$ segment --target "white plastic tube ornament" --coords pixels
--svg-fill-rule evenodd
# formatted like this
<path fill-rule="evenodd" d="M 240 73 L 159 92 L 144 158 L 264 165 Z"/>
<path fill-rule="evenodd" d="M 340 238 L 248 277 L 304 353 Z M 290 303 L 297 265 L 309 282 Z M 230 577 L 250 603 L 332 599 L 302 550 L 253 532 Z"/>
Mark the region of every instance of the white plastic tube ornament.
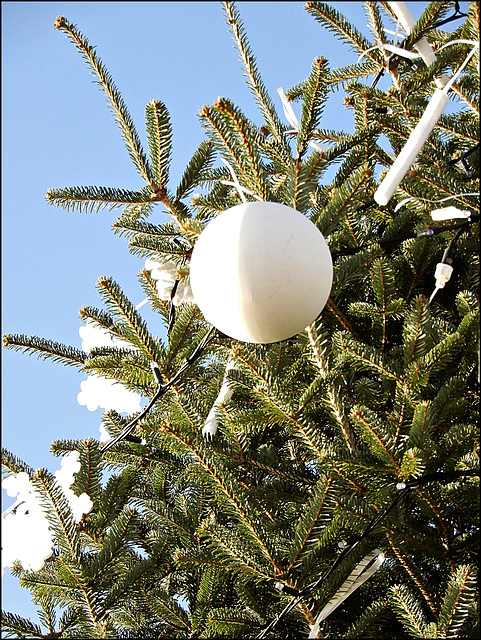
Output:
<path fill-rule="evenodd" d="M 383 206 L 387 204 L 407 172 L 432 131 L 436 123 L 440 117 L 448 101 L 448 93 L 452 85 L 479 47 L 479 43 L 472 41 L 459 40 L 448 43 L 442 47 L 454 44 L 458 42 L 468 42 L 476 45 L 456 73 L 442 89 L 437 89 L 431 98 L 423 115 L 383 180 L 374 195 L 374 199 L 379 205 Z"/>
<path fill-rule="evenodd" d="M 217 413 L 222 404 L 226 403 L 232 397 L 233 391 L 229 385 L 228 372 L 234 368 L 234 363 L 230 362 L 226 367 L 221 388 L 217 397 L 206 419 L 206 421 L 202 430 L 202 436 L 207 440 L 212 440 L 217 433 L 218 427 Z"/>
<path fill-rule="evenodd" d="M 443 208 L 434 210 L 430 212 L 431 218 L 435 221 L 443 221 L 451 219 L 469 219 L 471 216 L 471 211 L 461 210 L 453 206 Z"/>
<path fill-rule="evenodd" d="M 380 568 L 385 558 L 384 553 L 378 549 L 376 549 L 366 556 L 363 559 L 355 568 L 331 601 L 322 609 L 314 625 L 311 625 L 311 629 L 309 639 L 314 639 L 318 637 L 320 623 L 325 619 L 371 576 Z"/>

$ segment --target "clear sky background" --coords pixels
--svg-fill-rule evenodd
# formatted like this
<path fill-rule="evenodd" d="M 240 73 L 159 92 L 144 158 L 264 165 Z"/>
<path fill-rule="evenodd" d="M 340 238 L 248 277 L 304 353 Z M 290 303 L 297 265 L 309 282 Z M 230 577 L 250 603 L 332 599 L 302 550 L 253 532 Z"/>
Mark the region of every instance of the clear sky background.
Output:
<path fill-rule="evenodd" d="M 220 96 L 230 98 L 253 122 L 262 123 L 255 101 L 246 85 L 220 2 L 2 2 L 2 332 L 35 335 L 81 348 L 79 310 L 83 305 L 102 306 L 94 285 L 101 274 L 113 277 L 135 305 L 145 297 L 136 277 L 145 262 L 128 252 L 126 239 L 112 234 L 111 225 L 121 210 L 89 214 L 65 211 L 45 203 L 47 188 L 90 185 L 137 189 L 145 186 L 130 159 L 105 98 L 73 44 L 52 24 L 60 14 L 78 27 L 96 49 L 122 95 L 145 147 L 145 105 L 152 99 L 161 99 L 170 111 L 173 128 L 172 190 L 176 187 L 185 167 L 204 135 L 197 116 L 203 104 L 211 104 Z M 34 468 L 45 467 L 54 473 L 61 461 L 50 454 L 50 443 L 57 438 L 98 438 L 102 410 L 91 412 L 76 402 L 83 376 L 75 369 L 2 349 L 2 445 Z M 237 3 L 266 88 L 283 115 L 277 87 L 288 88 L 307 78 L 314 56 L 326 56 L 332 68 L 357 62 L 357 55 L 320 26 L 304 9 L 304 2 L 241 2 Z M 28 595 L 6 571 L 2 584 L 2 608 L 38 620 Z M 324 128 L 353 131 L 351 114 L 342 106 L 343 91 L 334 94 L 321 123 Z M 330 3 L 371 39 L 361 1 Z M 165 335 L 158 316 L 151 314 L 147 305 L 140 310 L 152 333 Z M 416 19 L 423 12 L 426 2 L 406 2 Z M 160 206 L 150 219 L 154 223 L 163 219 Z M 6 496 L 2 511 L 14 501 Z M 386 18 L 385 27 L 395 28 Z"/>

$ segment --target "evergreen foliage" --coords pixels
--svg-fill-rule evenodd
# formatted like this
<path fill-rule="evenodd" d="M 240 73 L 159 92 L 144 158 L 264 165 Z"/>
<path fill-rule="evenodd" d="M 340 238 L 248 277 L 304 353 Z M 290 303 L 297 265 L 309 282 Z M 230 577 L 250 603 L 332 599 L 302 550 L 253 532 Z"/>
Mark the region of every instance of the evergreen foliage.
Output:
<path fill-rule="evenodd" d="M 80 316 L 128 342 L 130 348 L 105 347 L 89 353 L 34 336 L 5 335 L 4 346 L 117 380 L 150 399 L 157 391 L 149 363 L 157 364 L 166 391 L 136 426 L 133 441 L 123 439 L 104 452 L 97 441 L 56 441 L 51 445 L 55 456 L 78 450 L 82 467 L 72 488 L 77 495 L 88 493 L 95 507 L 77 523 L 60 488 L 45 469 L 35 472 L 6 450 L 1 457 L 5 474 L 27 471 L 41 496 L 56 540 L 52 555 L 38 573 L 15 567 L 14 572 L 40 608 L 41 627 L 10 612 L 2 615 L 5 638 L 256 638 L 274 621 L 266 638 L 306 638 L 316 618 L 365 555 L 378 548 L 387 556 L 382 568 L 320 625 L 325 638 L 479 638 L 479 592 L 476 576 L 479 482 L 476 475 L 435 480 L 413 487 L 389 510 L 400 491 L 395 485 L 440 472 L 479 472 L 479 223 L 465 224 L 457 240 L 453 279 L 430 302 L 436 265 L 458 230 L 445 222 L 430 236 L 432 202 L 455 195 L 448 203 L 476 215 L 478 208 L 479 151 L 469 154 L 470 177 L 456 160 L 479 141 L 479 52 L 451 90 L 459 110 L 442 115 L 414 164 L 385 208 L 371 200 L 381 178 L 421 117 L 441 71 L 455 72 L 470 49 L 461 43 L 439 51 L 436 64 L 413 69 L 401 58 L 389 68 L 393 86 L 385 92 L 369 84 L 387 63 L 380 48 L 369 52 L 360 63 L 335 69 L 332 59 L 315 58 L 309 76 L 285 94 L 302 104 L 299 129 L 293 137 L 263 83 L 237 7 L 226 0 L 224 8 L 249 87 L 259 107 L 261 124 L 253 123 L 226 97 L 201 108 L 200 121 L 207 133 L 177 186 L 169 183 L 172 133 L 168 108 L 156 99 L 146 105 L 147 154 L 118 90 L 96 52 L 79 30 L 62 17 L 54 23 L 79 49 L 108 99 L 133 163 L 147 185 L 137 192 L 103 187 L 72 187 L 48 190 L 47 201 L 71 211 L 123 208 L 114 230 L 127 238 L 132 253 L 187 265 L 197 237 L 210 219 L 241 200 L 221 159 L 230 162 L 242 186 L 264 200 L 284 203 L 306 214 L 325 235 L 334 259 L 334 284 L 326 307 L 312 325 L 292 339 L 269 345 L 246 344 L 214 332 L 198 359 L 191 358 L 209 328 L 195 304 L 179 306 L 167 340 L 154 335 L 112 277 L 101 277 L 97 285 L 104 308 L 83 307 Z M 332 6 L 309 0 L 306 10 L 358 54 L 387 39 L 383 24 L 392 13 L 388 2 L 364 2 L 371 42 Z M 424 36 L 436 49 L 452 39 L 479 39 L 479 3 L 471 1 L 467 18 L 450 34 L 434 26 L 449 14 L 450 1 L 430 2 L 402 46 L 409 50 Z M 322 128 L 322 111 L 332 92 L 343 91 L 355 125 L 354 135 Z M 202 428 L 219 392 L 228 361 L 236 365 L 226 374 L 234 395 L 217 407 L 218 432 L 211 442 L 202 437 Z M 148 271 L 138 276 L 154 311 L 169 325 L 169 303 L 160 299 Z M 130 421 L 109 410 L 102 421 L 114 438 Z M 339 542 L 361 536 L 357 547 L 338 565 Z M 170 220 L 161 226 L 146 220 L 159 203 Z M 294 597 L 275 583 L 302 593 L 291 611 L 281 614 Z M 308 144 L 330 142 L 330 150 L 320 153 Z M 333 165 L 338 170 L 328 184 L 323 176 Z"/>

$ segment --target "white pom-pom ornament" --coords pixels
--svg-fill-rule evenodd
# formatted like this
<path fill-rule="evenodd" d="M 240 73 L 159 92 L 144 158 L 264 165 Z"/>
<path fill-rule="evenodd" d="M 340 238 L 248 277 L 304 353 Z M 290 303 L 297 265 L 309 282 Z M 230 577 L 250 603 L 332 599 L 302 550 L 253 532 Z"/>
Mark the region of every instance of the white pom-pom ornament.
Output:
<path fill-rule="evenodd" d="M 252 202 L 242 204 L 227 210 L 210 222 L 198 239 L 192 254 L 190 268 L 191 287 L 195 301 L 207 320 L 223 333 L 238 340 L 253 343 L 271 343 L 292 337 L 313 322 L 323 308 L 329 296 L 332 284 L 333 272 L 331 255 L 324 237 L 314 224 L 301 213 L 285 205 L 269 202 Z"/>

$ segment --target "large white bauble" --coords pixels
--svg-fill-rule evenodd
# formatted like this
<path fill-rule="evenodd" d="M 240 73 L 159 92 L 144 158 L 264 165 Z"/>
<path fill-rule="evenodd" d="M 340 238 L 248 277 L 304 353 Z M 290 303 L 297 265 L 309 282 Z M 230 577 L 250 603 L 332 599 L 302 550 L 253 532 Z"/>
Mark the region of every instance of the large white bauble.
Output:
<path fill-rule="evenodd" d="M 314 224 L 301 213 L 285 205 L 269 202 L 252 202 L 239 205 L 225 211 L 210 222 L 198 238 L 191 257 L 190 278 L 194 299 L 207 320 L 223 333 L 238 340 L 253 343 L 271 343 L 292 337 L 313 322 L 323 308 L 329 296 L 332 284 L 333 270 L 331 255 L 324 237 Z"/>

